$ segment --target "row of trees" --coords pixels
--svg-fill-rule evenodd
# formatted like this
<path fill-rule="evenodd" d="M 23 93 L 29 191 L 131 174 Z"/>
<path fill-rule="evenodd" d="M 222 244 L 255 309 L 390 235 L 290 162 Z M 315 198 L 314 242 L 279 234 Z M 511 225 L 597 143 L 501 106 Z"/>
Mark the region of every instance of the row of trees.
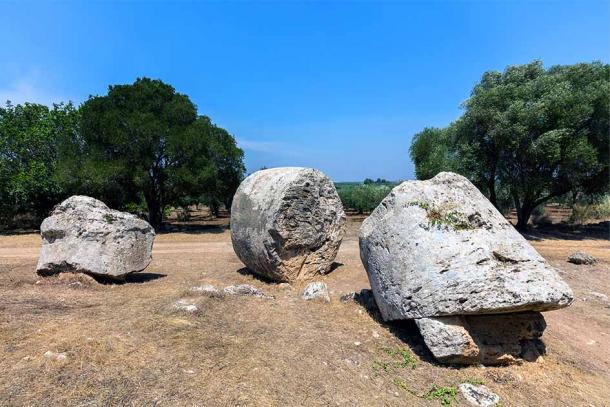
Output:
<path fill-rule="evenodd" d="M 141 206 L 146 206 L 149 220 L 154 227 L 161 227 L 163 210 L 169 206 L 182 206 L 194 203 L 207 203 L 216 212 L 221 205 L 230 207 L 232 196 L 244 176 L 243 151 L 237 147 L 234 138 L 225 130 L 213 124 L 209 117 L 198 115 L 196 107 L 187 96 L 176 92 L 174 88 L 158 80 L 143 78 L 130 85 L 109 86 L 108 95 L 91 97 L 78 108 L 71 104 L 57 104 L 52 107 L 28 103 L 14 106 L 8 103 L 0 111 L 0 223 L 5 225 L 25 214 L 40 218 L 46 215 L 55 203 L 72 194 L 84 194 L 100 198 L 112 207 L 134 210 Z"/>
<path fill-rule="evenodd" d="M 335 183 L 336 188 L 345 210 L 354 210 L 360 214 L 368 213 L 372 212 L 397 184 L 383 179 L 372 180 L 367 178 L 362 184 L 358 183 Z"/>
<path fill-rule="evenodd" d="M 545 68 L 541 62 L 535 61 L 529 64 L 509 67 L 503 72 L 486 72 L 472 91 L 470 98 L 463 104 L 464 114 L 446 128 L 427 128 L 414 136 L 410 150 L 411 159 L 415 162 L 417 179 L 429 179 L 441 171 L 454 171 L 466 176 L 485 193 L 493 204 L 500 209 L 514 207 L 517 211 L 519 229 L 526 229 L 530 216 L 539 205 L 567 194 L 592 196 L 608 192 L 610 177 L 609 162 L 610 65 L 595 62 Z"/>

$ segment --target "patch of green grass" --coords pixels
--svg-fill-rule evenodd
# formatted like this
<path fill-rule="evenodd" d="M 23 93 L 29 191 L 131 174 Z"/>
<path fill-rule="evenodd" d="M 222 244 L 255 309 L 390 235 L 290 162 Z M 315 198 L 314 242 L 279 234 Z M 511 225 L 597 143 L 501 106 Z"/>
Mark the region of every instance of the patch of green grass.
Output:
<path fill-rule="evenodd" d="M 416 361 L 412 355 L 407 349 L 403 348 L 397 348 L 395 349 L 388 347 L 382 349 L 388 355 L 399 358 L 401 360 L 393 362 L 396 368 L 402 368 L 411 367 L 412 369 L 416 368 Z"/>
<path fill-rule="evenodd" d="M 440 401 L 441 406 L 446 407 L 450 407 L 455 400 L 456 402 L 457 387 L 453 386 L 444 386 L 440 387 L 433 385 L 432 387 L 424 397 L 425 399 L 430 400 L 435 400 L 435 399 Z"/>
<path fill-rule="evenodd" d="M 103 216 L 106 223 L 111 224 L 116 220 L 112 215 L 108 214 L 104 214 Z"/>
<path fill-rule="evenodd" d="M 467 383 L 474 385 L 483 385 L 484 383 L 485 382 L 481 379 L 474 378 L 476 379 L 470 379 L 466 380 L 466 384 Z"/>
<path fill-rule="evenodd" d="M 373 370 L 377 373 L 381 371 L 383 371 L 387 373 L 393 371 L 393 369 L 389 362 L 375 360 L 373 363 Z"/>
<path fill-rule="evenodd" d="M 416 361 L 415 359 L 408 349 L 402 348 L 397 348 L 385 347 L 380 350 L 390 358 L 386 357 L 383 359 L 374 360 L 373 367 L 374 372 L 378 374 L 382 372 L 387 373 L 394 373 L 396 370 L 411 367 L 413 370 L 416 366 Z"/>
<path fill-rule="evenodd" d="M 417 397 L 421 397 L 414 391 L 410 388 L 408 384 L 404 379 L 400 378 L 394 378 L 394 383 L 399 389 L 403 390 L 408 393 Z"/>

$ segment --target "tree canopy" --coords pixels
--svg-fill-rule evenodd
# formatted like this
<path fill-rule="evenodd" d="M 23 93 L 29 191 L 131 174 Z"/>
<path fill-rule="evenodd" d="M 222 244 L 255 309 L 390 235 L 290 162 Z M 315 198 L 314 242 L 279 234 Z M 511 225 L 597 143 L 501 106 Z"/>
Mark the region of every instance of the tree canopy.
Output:
<path fill-rule="evenodd" d="M 238 149 L 232 136 L 224 130 L 214 125 L 207 116 L 198 117 L 196 108 L 187 96 L 176 92 L 174 88 L 160 81 L 143 78 L 130 85 L 111 86 L 106 96 L 92 97 L 82 105 L 80 134 L 86 163 L 83 168 L 93 168 L 104 179 L 112 178 L 124 191 L 125 196 L 131 195 L 132 191 L 141 192 L 147 205 L 151 224 L 156 227 L 161 226 L 163 207 L 179 204 L 182 198 L 207 194 L 227 201 L 227 195 L 232 195 L 244 172 L 242 161 L 243 153 Z"/>
<path fill-rule="evenodd" d="M 610 65 L 599 63 L 581 64 L 544 68 L 541 62 L 535 61 L 529 64 L 509 67 L 503 72 L 486 72 L 473 90 L 469 99 L 463 105 L 464 115 L 445 129 L 426 129 L 414 137 L 410 151 L 418 178 L 428 178 L 443 170 L 457 171 L 470 179 L 499 207 L 498 192 L 507 194 L 517 211 L 518 217 L 517 227 L 524 230 L 534 209 L 551 199 L 575 191 L 591 194 L 607 191 L 609 176 L 608 144 L 610 146 L 609 129 Z"/>
<path fill-rule="evenodd" d="M 0 225 L 9 223 L 17 214 L 29 214 L 35 217 L 44 216 L 62 196 L 63 190 L 54 176 L 60 144 L 77 132 L 78 122 L 78 112 L 72 104 L 57 104 L 50 108 L 44 105 L 28 103 L 14 106 L 9 101 L 4 107 L 0 107 Z"/>
<path fill-rule="evenodd" d="M 187 97 L 161 81 L 141 77 L 132 84 L 110 86 L 106 95 L 91 97 L 77 109 L 71 104 L 56 105 L 51 109 L 42 105 L 28 104 L 14 106 L 10 104 L 0 110 L 0 205 L 5 218 L 12 218 L 19 213 L 32 213 L 39 217 L 44 216 L 53 205 L 69 195 L 82 194 L 100 198 L 112 207 L 124 209 L 145 202 L 150 223 L 157 228 L 162 224 L 163 210 L 167 207 L 199 202 L 207 203 L 216 214 L 220 205 L 230 206 L 231 200 L 244 174 L 243 153 L 230 133 L 214 124 L 209 117 L 198 115 L 196 107 Z"/>

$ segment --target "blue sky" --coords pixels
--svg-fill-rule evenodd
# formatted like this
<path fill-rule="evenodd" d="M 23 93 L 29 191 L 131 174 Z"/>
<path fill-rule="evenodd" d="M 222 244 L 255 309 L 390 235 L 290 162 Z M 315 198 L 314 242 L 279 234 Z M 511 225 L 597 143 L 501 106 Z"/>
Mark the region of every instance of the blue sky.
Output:
<path fill-rule="evenodd" d="M 338 181 L 383 177 L 394 180 L 412 178 L 415 171 L 407 153 L 412 135 L 426 126 L 444 126 L 460 115 L 459 107 L 483 72 L 540 59 L 547 65 L 610 60 L 610 1 L 464 2 L 213 2 L 207 3 L 181 2 L 17 2 L 0 2 L 0 99 L 46 103 L 70 99 L 79 104 L 90 95 L 105 94 L 108 84 L 129 83 L 142 76 L 162 79 L 192 98 L 200 113 L 209 115 L 219 125 L 232 132 L 245 152 L 248 170 L 288 165 L 317 167 Z"/>

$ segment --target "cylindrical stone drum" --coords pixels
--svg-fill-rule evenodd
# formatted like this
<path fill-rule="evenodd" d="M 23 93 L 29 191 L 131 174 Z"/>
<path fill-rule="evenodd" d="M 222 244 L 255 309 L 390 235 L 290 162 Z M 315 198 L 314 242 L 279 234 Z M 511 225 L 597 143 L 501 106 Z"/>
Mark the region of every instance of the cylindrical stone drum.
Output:
<path fill-rule="evenodd" d="M 241 183 L 234 197 L 231 212 L 231 236 L 235 252 L 244 264 L 253 272 L 273 280 L 287 282 L 306 279 L 316 275 L 329 272 L 343 238 L 346 219 L 341 202 L 332 181 L 320 171 L 307 168 L 286 167 L 258 171 L 249 176 Z"/>

